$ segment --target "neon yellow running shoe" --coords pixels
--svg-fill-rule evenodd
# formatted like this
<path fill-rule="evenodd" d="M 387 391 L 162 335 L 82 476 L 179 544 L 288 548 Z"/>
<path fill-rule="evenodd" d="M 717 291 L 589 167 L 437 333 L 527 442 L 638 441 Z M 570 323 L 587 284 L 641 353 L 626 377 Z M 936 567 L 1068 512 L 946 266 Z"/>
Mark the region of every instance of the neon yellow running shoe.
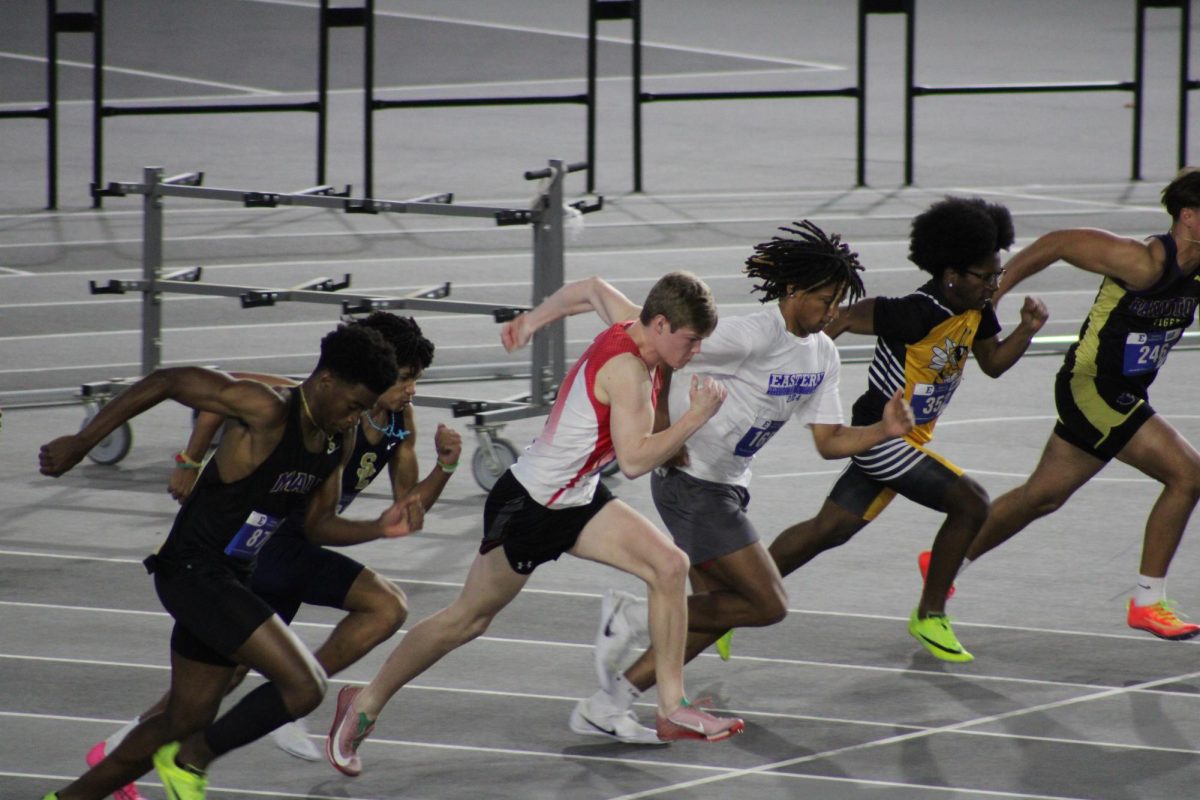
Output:
<path fill-rule="evenodd" d="M 201 772 L 180 766 L 175 760 L 180 748 L 180 742 L 173 742 L 162 746 L 153 755 L 153 765 L 162 782 L 167 794 L 168 800 L 206 800 L 207 777 Z"/>
<path fill-rule="evenodd" d="M 730 629 L 715 642 L 716 649 L 722 661 L 729 661 L 731 657 L 731 641 L 734 629 Z"/>
<path fill-rule="evenodd" d="M 908 623 L 908 631 L 916 639 L 935 657 L 950 662 L 969 662 L 973 660 L 973 655 L 964 649 L 956 637 L 950 625 L 950 619 L 944 614 L 931 613 L 923 619 L 918 618 L 918 611 L 914 608 Z"/>

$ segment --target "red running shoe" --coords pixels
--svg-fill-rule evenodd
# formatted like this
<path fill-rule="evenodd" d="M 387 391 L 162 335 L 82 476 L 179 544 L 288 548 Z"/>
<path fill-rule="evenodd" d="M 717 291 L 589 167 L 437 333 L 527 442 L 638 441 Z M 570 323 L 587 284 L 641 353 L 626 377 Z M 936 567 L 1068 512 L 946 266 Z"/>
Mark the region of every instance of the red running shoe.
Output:
<path fill-rule="evenodd" d="M 924 551 L 918 554 L 918 565 L 923 582 L 927 579 L 927 574 L 931 557 L 931 551 Z M 949 599 L 953 597 L 956 591 L 956 587 L 952 584 L 945 598 Z"/>
<path fill-rule="evenodd" d="M 676 711 L 666 717 L 656 714 L 656 727 L 659 738 L 664 741 L 670 741 L 686 739 L 699 739 L 711 742 L 720 741 L 742 732 L 745 726 L 743 719 L 731 717 L 717 717 L 685 702 Z"/>
<path fill-rule="evenodd" d="M 1164 599 L 1150 605 L 1140 606 L 1134 605 L 1132 599 L 1128 602 L 1127 622 L 1130 627 L 1147 631 L 1161 638 L 1169 640 L 1184 640 L 1192 638 L 1200 634 L 1200 626 L 1182 621 L 1174 611 L 1174 603 Z"/>

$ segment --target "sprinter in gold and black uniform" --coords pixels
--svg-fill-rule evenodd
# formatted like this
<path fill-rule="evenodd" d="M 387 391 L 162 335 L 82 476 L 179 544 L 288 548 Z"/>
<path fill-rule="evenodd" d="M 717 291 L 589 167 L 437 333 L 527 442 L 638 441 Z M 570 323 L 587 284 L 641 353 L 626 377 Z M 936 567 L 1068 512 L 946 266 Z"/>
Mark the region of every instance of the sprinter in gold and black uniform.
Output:
<path fill-rule="evenodd" d="M 404 535 L 422 526 L 420 498 L 394 504 L 375 521 L 352 522 L 335 516 L 341 488 L 341 466 L 360 416 L 397 377 L 394 351 L 377 332 L 357 326 L 342 326 L 322 340 L 318 367 L 302 384 L 282 390 L 201 368 L 161 369 L 139 381 L 108 404 L 78 433 L 44 444 L 40 456 L 42 473 L 57 477 L 71 468 L 101 439 L 129 419 L 167 399 L 231 418 L 216 452 L 158 554 L 147 560 L 161 600 L 176 621 L 171 640 L 171 688 L 166 710 L 145 719 L 109 754 L 74 783 L 47 798 L 98 800 L 131 783 L 154 766 L 172 798 L 200 800 L 205 797 L 205 768 L 213 759 L 313 710 L 323 698 L 327 680 L 318 662 L 293 633 L 248 586 L 257 553 L 288 514 L 307 503 L 306 528 L 334 536 L 365 526 L 383 535 Z M 261 673 L 268 679 L 221 717 L 213 721 L 238 662 Z"/>
<path fill-rule="evenodd" d="M 1127 624 L 1166 639 L 1186 639 L 1200 634 L 1200 626 L 1181 620 L 1166 597 L 1165 576 L 1200 494 L 1200 454 L 1150 406 L 1147 391 L 1186 328 L 1192 324 L 1200 297 L 1200 170 L 1183 170 L 1162 192 L 1162 202 L 1172 219 L 1171 231 L 1140 241 L 1093 229 L 1060 230 L 1041 237 L 1010 260 L 997 299 L 1024 279 L 1059 260 L 1104 277 L 1094 303 L 1057 377 L 1055 391 L 1058 421 L 1036 468 L 1025 484 L 1001 496 L 968 554 L 972 560 L 1007 540 L 1035 520 L 1056 510 L 1115 457 L 1163 484 L 1163 489 L 1146 522 L 1137 586 L 1127 608 Z"/>
<path fill-rule="evenodd" d="M 844 543 L 875 518 L 897 494 L 946 515 L 932 546 L 927 585 L 909 619 L 908 630 L 934 657 L 963 663 L 974 657 L 960 645 L 945 614 L 945 603 L 953 577 L 988 511 L 988 493 L 962 470 L 927 447 L 935 425 L 961 382 L 969 353 L 973 353 L 984 373 L 995 379 L 1017 362 L 1047 318 L 1043 303 L 1026 297 L 1018 327 L 1004 339 L 990 302 L 1001 274 L 999 251 L 1009 248 L 1014 236 L 1010 213 L 1004 206 L 973 198 L 947 198 L 933 205 L 914 219 L 910 239 L 910 260 L 933 277 L 913 294 L 897 298 L 869 298 L 853 305 L 826 329 L 833 337 L 846 330 L 878 337 L 867 390 L 853 406 L 852 425 L 869 425 L 879 420 L 887 400 L 899 389 L 913 411 L 916 425 L 906 437 L 889 440 L 853 457 L 815 517 L 784 530 L 769 547 L 782 575 L 787 575 L 822 552 Z"/>

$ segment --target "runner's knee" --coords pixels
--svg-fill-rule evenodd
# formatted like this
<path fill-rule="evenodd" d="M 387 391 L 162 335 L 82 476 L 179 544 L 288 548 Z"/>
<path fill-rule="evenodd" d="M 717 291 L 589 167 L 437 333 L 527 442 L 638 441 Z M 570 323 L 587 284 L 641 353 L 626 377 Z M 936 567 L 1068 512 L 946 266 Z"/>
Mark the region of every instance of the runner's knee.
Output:
<path fill-rule="evenodd" d="M 324 671 L 317 662 L 313 660 L 314 669 L 304 670 L 294 678 L 286 681 L 276 680 L 275 683 L 286 708 L 296 719 L 305 716 L 317 708 L 324 697 L 328 687 L 328 680 Z"/>
<path fill-rule="evenodd" d="M 377 642 L 386 640 L 400 630 L 407 618 L 408 614 L 407 599 L 403 591 L 389 580 L 378 576 L 377 589 L 373 594 L 370 612 L 372 616 L 377 622 Z"/>
<path fill-rule="evenodd" d="M 990 509 L 990 500 L 987 492 L 981 485 L 966 476 L 962 476 L 946 495 L 946 513 L 959 519 L 971 528 L 976 529 L 981 528 Z"/>
<path fill-rule="evenodd" d="M 684 586 L 690 567 L 690 561 L 686 553 L 678 547 L 672 544 L 661 549 L 655 553 L 651 562 L 652 579 L 655 584 L 668 586 L 673 585 Z"/>
<path fill-rule="evenodd" d="M 1056 491 L 1054 487 L 1036 487 L 1031 483 L 1026 485 L 1022 496 L 1026 505 L 1035 516 L 1039 518 L 1053 513 L 1060 509 L 1070 497 L 1069 493 L 1062 491 Z"/>
<path fill-rule="evenodd" d="M 775 582 L 756 605 L 759 615 L 756 623 L 760 626 L 768 626 L 777 624 L 783 621 L 787 615 L 787 596 L 783 586 Z"/>

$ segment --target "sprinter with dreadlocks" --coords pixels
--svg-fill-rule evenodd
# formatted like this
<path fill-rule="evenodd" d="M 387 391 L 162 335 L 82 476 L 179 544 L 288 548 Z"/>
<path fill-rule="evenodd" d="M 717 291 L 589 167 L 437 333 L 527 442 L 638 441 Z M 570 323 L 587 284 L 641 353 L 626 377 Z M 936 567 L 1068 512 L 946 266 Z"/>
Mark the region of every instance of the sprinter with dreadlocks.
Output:
<path fill-rule="evenodd" d="M 810 426 L 817 449 L 825 458 L 843 458 L 910 430 L 913 418 L 899 394 L 887 405 L 883 420 L 867 427 L 844 427 L 838 392 L 839 361 L 835 345 L 821 330 L 835 318 L 843 298 L 857 299 L 864 294 L 857 255 L 839 240 L 807 221 L 780 230 L 789 235 L 757 245 L 745 268 L 767 308 L 745 317 L 722 317 L 696 357 L 662 389 L 669 401 L 658 405 L 658 428 L 683 416 L 688 407 L 688 387 L 695 376 L 708 374 L 727 387 L 726 403 L 651 480 L 653 500 L 669 532 L 691 561 L 690 578 L 694 592 L 688 599 L 688 633 L 684 658 L 689 662 L 732 626 L 769 626 L 785 617 L 787 602 L 781 578 L 748 515 L 750 468 L 754 455 L 792 417 Z M 656 683 L 653 650 L 648 650 L 623 674 L 617 674 L 645 630 L 645 603 L 622 591 L 606 593 L 596 648 L 596 668 L 603 688 L 577 704 L 569 721 L 573 731 L 642 744 L 660 743 L 653 730 L 642 726 L 631 708 L 638 695 Z M 636 315 L 639 309 L 609 284 L 595 278 L 577 284 L 587 297 L 569 310 L 571 314 L 593 309 L 607 322 Z"/>
<path fill-rule="evenodd" d="M 828 328 L 833 337 L 843 331 L 878 336 L 866 392 L 853 404 L 852 424 L 864 426 L 882 418 L 886 406 L 900 394 L 915 416 L 916 426 L 901 439 L 885 442 L 853 457 L 816 517 L 785 529 L 769 548 L 777 567 L 786 576 L 825 550 L 843 544 L 878 515 L 897 493 L 946 515 L 929 554 L 923 553 L 919 564 L 928 578 L 918 605 L 910 615 L 908 630 L 934 657 L 963 663 L 974 657 L 957 641 L 944 610 L 953 578 L 990 509 L 986 491 L 962 470 L 926 447 L 936 423 L 962 379 L 968 353 L 973 353 L 985 375 L 996 379 L 1017 362 L 1048 317 L 1042 301 L 1026 296 L 1015 331 L 1003 339 L 991 302 L 1002 274 L 999 251 L 1008 249 L 1015 238 L 1009 209 L 977 198 L 946 197 L 915 218 L 911 230 L 909 259 L 933 278 L 907 297 L 866 299 L 852 306 Z"/>

